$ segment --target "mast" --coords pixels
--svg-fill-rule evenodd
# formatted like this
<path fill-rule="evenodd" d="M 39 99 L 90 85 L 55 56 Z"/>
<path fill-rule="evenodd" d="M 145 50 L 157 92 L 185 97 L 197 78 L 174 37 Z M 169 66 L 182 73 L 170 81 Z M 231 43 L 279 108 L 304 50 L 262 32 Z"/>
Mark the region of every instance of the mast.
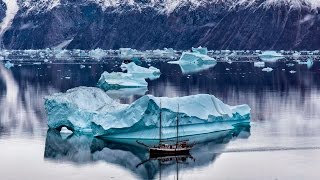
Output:
<path fill-rule="evenodd" d="M 178 142 L 179 138 L 178 140 L 179 132 L 179 103 L 178 105 L 177 118 L 176 127 L 177 125 L 176 130 L 176 144 L 178 144 Z"/>
<path fill-rule="evenodd" d="M 162 129 L 162 116 L 161 107 L 162 109 L 161 98 L 160 101 L 160 112 L 159 127 L 159 142 L 161 142 L 162 136 L 162 131 L 161 133 Z"/>

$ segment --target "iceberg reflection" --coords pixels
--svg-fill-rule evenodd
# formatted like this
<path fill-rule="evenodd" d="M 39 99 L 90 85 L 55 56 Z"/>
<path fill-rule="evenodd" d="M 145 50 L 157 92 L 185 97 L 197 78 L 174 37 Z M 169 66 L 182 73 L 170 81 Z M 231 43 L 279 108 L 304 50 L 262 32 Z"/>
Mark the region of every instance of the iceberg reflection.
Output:
<path fill-rule="evenodd" d="M 237 128 L 230 130 L 189 137 L 189 140 L 197 142 L 194 148 L 192 149 L 190 157 L 174 157 L 158 159 L 153 159 L 149 158 L 148 149 L 136 143 L 135 140 L 122 139 L 118 141 L 103 140 L 87 135 L 72 134 L 66 137 L 58 131 L 53 129 L 48 130 L 47 135 L 44 155 L 45 159 L 60 162 L 71 162 L 75 165 L 79 165 L 101 161 L 108 163 L 119 165 L 137 175 L 142 179 L 154 179 L 158 175 L 168 175 L 176 170 L 177 164 L 180 170 L 184 170 L 189 169 L 206 166 L 214 162 L 217 157 L 223 150 L 226 145 L 231 140 L 237 137 L 248 138 L 250 134 L 250 125 L 247 123 L 237 125 Z"/>

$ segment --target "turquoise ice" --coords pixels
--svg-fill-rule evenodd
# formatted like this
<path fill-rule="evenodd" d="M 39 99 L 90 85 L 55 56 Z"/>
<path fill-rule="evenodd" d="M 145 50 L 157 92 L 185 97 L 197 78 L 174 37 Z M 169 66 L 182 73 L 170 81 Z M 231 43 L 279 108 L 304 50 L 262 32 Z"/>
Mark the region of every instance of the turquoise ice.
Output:
<path fill-rule="evenodd" d="M 66 93 L 57 93 L 45 98 L 45 105 L 48 115 L 48 128 L 59 129 L 66 127 L 76 133 L 87 133 L 108 138 L 124 138 L 147 139 L 155 139 L 159 138 L 159 130 L 160 100 L 161 106 L 163 133 L 163 138 L 172 138 L 176 136 L 176 129 L 175 127 L 178 114 L 181 130 L 178 136 L 187 136 L 199 134 L 233 129 L 236 124 L 250 121 L 250 108 L 248 105 L 230 106 L 225 104 L 213 95 L 204 94 L 182 97 L 171 98 L 163 97 L 155 97 L 151 95 L 147 95 L 142 97 L 131 104 L 122 104 L 112 99 L 101 89 L 92 87 L 78 87 L 67 91 Z M 180 109 L 178 113 L 178 105 L 179 103 Z"/>

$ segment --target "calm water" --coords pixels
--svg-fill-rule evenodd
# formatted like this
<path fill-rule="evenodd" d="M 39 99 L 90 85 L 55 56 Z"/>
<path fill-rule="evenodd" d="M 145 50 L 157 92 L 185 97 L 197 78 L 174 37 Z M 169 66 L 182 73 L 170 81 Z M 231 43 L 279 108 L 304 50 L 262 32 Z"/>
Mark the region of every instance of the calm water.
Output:
<path fill-rule="evenodd" d="M 242 179 L 264 179 L 268 180 L 281 179 L 319 179 L 320 149 L 320 63 L 315 62 L 312 68 L 308 69 L 306 65 L 296 64 L 290 67 L 284 62 L 266 64 L 275 70 L 271 72 L 263 72 L 260 68 L 254 67 L 252 62 L 245 62 L 247 58 L 242 62 L 235 62 L 231 64 L 222 62 L 206 70 L 186 74 L 182 73 L 179 65 L 156 61 L 149 63 L 162 71 L 161 79 L 150 81 L 148 89 L 140 89 L 129 91 L 109 92 L 110 96 L 124 103 L 130 103 L 145 94 L 174 97 L 203 93 L 213 94 L 224 102 L 231 105 L 248 104 L 252 109 L 251 127 L 244 127 L 234 138 L 227 134 L 211 134 L 212 140 L 198 145 L 191 152 L 192 157 L 185 157 L 181 159 L 161 163 L 157 160 L 149 160 L 146 150 L 138 146 L 131 146 L 124 143 L 106 142 L 92 137 L 63 134 L 47 129 L 46 116 L 43 105 L 43 97 L 56 92 L 63 92 L 71 88 L 79 86 L 94 86 L 103 71 L 120 71 L 120 61 L 107 60 L 103 62 L 93 62 L 81 63 L 87 66 L 81 69 L 79 63 L 51 63 L 39 65 L 28 63 L 16 66 L 9 70 L 0 65 L 0 165 L 1 179 L 160 179 Z M 289 73 L 292 69 L 297 73 Z"/>

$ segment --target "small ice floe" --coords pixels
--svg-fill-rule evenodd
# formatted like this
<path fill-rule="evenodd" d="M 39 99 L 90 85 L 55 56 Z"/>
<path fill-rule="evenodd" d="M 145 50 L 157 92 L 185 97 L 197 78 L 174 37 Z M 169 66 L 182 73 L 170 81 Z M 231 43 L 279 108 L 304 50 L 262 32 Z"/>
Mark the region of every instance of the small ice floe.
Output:
<path fill-rule="evenodd" d="M 230 69 L 228 68 L 226 68 L 226 71 L 230 71 Z"/>
<path fill-rule="evenodd" d="M 84 69 L 86 66 L 81 64 L 80 67 L 80 69 Z"/>
<path fill-rule="evenodd" d="M 65 79 L 71 79 L 71 77 L 70 76 L 66 76 Z"/>
<path fill-rule="evenodd" d="M 296 73 L 296 71 L 292 70 L 288 72 L 292 74 Z"/>
<path fill-rule="evenodd" d="M 291 63 L 287 63 L 289 64 L 285 64 L 287 65 L 285 66 L 292 67 L 296 64 Z"/>
<path fill-rule="evenodd" d="M 269 72 L 273 71 L 273 68 L 267 67 L 265 68 L 263 68 L 262 71 Z"/>
<path fill-rule="evenodd" d="M 260 68 L 265 67 L 265 62 L 259 62 L 261 61 L 257 62 L 254 62 L 254 67 L 259 67 Z"/>
<path fill-rule="evenodd" d="M 14 67 L 14 63 L 12 63 L 9 61 L 7 61 L 4 66 L 5 66 L 5 68 L 9 69 L 13 67 Z"/>
<path fill-rule="evenodd" d="M 41 62 L 34 62 L 33 65 L 41 65 Z"/>

